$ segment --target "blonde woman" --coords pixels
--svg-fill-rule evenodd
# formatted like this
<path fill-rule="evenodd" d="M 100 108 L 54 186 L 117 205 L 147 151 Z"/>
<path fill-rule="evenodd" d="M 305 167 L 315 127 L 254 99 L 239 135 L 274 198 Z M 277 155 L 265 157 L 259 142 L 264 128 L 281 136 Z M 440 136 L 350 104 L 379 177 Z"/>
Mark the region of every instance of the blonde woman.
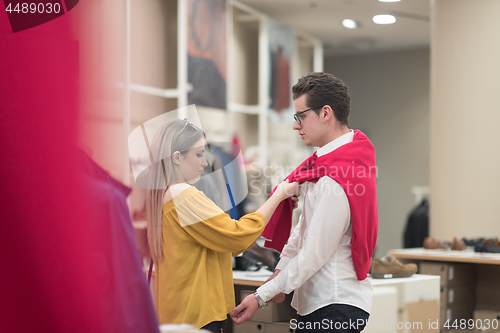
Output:
<path fill-rule="evenodd" d="M 239 220 L 233 220 L 201 192 L 191 185 L 199 180 L 207 163 L 204 154 L 206 143 L 204 133 L 186 119 L 171 121 L 158 130 L 151 148 L 153 157 L 161 162 L 151 166 L 147 199 L 148 240 L 152 257 L 155 263 L 155 299 L 157 312 L 160 324 L 169 323 L 187 323 L 219 333 L 224 326 L 227 315 L 235 306 L 231 257 L 248 249 L 258 238 L 280 202 L 289 197 L 297 197 L 299 189 L 298 183 L 281 182 L 273 196 L 262 205 L 255 213 L 247 214 Z"/>

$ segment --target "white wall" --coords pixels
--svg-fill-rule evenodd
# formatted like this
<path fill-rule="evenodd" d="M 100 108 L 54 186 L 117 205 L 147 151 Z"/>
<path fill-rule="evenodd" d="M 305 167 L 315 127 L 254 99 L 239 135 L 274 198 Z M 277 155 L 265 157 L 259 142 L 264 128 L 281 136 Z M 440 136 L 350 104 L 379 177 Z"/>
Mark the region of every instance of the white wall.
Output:
<path fill-rule="evenodd" d="M 500 121 L 500 100 L 498 94 L 500 82 L 500 43 L 492 42 L 500 33 L 500 23 L 497 15 L 500 11 L 500 2 L 492 0 L 479 2 L 461 1 L 439 1 L 434 2 L 431 29 L 431 61 L 432 65 L 431 88 L 431 114 L 430 177 L 432 188 L 431 232 L 447 239 L 457 236 L 469 238 L 484 237 L 490 238 L 500 236 L 500 193 L 499 189 L 500 179 L 500 155 L 498 129 Z"/>
<path fill-rule="evenodd" d="M 429 186 L 429 72 L 429 49 L 414 50 L 341 57 L 325 57 L 325 71 L 333 74 L 343 80 L 349 88 L 352 100 L 351 107 L 350 128 L 362 130 L 370 138 L 376 149 L 379 174 L 378 183 L 379 231 L 376 256 L 383 257 L 389 249 L 402 247 L 402 237 L 408 214 L 415 204 L 415 199 L 411 191 L 412 185 Z"/>

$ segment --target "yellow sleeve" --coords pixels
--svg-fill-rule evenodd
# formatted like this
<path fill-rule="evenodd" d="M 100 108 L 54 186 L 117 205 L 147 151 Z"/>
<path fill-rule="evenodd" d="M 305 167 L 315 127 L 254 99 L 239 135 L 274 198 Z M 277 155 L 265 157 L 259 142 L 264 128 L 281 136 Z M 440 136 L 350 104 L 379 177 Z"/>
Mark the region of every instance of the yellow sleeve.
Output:
<path fill-rule="evenodd" d="M 174 197 L 175 208 L 179 222 L 184 231 L 195 241 L 201 245 L 217 252 L 241 253 L 251 247 L 263 231 L 265 225 L 264 216 L 260 213 L 253 213 L 245 215 L 239 220 L 233 220 L 208 198 L 200 190 L 192 195 L 176 202 Z"/>

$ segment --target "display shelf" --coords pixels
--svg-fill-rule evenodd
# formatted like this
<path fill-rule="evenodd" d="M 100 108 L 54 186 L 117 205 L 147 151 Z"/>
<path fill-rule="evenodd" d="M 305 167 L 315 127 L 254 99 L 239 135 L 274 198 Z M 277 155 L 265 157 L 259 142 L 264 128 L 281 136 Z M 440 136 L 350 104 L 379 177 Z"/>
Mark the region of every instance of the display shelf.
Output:
<path fill-rule="evenodd" d="M 397 258 L 420 260 L 440 261 L 451 262 L 473 263 L 476 264 L 485 264 L 500 265 L 500 253 L 479 253 L 471 251 L 434 250 L 432 250 L 421 248 L 412 248 L 410 249 L 398 249 L 390 250 L 388 254 Z"/>
<path fill-rule="evenodd" d="M 232 85 L 230 86 L 229 101 L 229 105 L 234 111 L 241 112 L 247 111 L 249 107 L 253 106 L 255 108 L 259 103 L 258 89 L 259 85 L 259 26 L 260 22 L 258 17 L 242 10 L 238 8 L 233 7 L 232 34 L 232 45 L 230 50 L 231 66 L 230 74 L 232 78 Z M 240 20 L 243 16 L 246 20 Z M 253 20 L 247 18 L 252 16 Z M 253 111 L 258 113 L 258 109 Z"/>
<path fill-rule="evenodd" d="M 314 60 L 314 43 L 302 37 L 297 36 L 296 48 L 297 62 L 296 74 L 297 78 L 299 78 L 306 75 L 314 70 L 313 64 Z"/>
<path fill-rule="evenodd" d="M 261 286 L 273 273 L 266 269 L 263 268 L 258 271 L 233 271 L 233 278 L 234 284 L 250 285 Z M 369 276 L 368 279 L 373 286 L 386 286 L 411 282 L 411 283 L 425 281 L 439 281 L 439 277 L 435 276 L 418 274 L 414 274 L 413 276 L 404 278 L 378 279 L 374 279 Z M 435 291 L 431 290 L 429 296 L 421 295 L 412 299 L 416 301 L 420 300 L 435 299 Z M 438 292 L 439 288 L 437 288 Z"/>
<path fill-rule="evenodd" d="M 418 248 L 411 249 L 402 249 L 390 250 L 387 254 L 407 262 L 433 262 L 449 264 L 453 263 L 462 264 L 469 264 L 474 269 L 477 282 L 473 287 L 476 289 L 476 309 L 483 310 L 487 310 L 494 309 L 500 311 L 500 288 L 497 282 L 500 275 L 500 254 L 492 253 L 478 253 L 470 251 L 463 251 L 429 250 Z"/>
<path fill-rule="evenodd" d="M 229 104 L 228 108 L 234 112 L 252 115 L 258 115 L 259 113 L 259 106 L 257 105 L 247 105 L 236 103 L 229 103 Z"/>
<path fill-rule="evenodd" d="M 246 150 L 250 147 L 259 147 L 259 139 L 258 132 L 254 130 L 249 129 L 258 127 L 259 117 L 258 115 L 251 114 L 235 113 L 233 116 L 233 126 L 238 129 L 235 134 L 238 136 L 241 142 L 242 148 Z"/>
<path fill-rule="evenodd" d="M 130 125 L 131 129 L 133 129 L 147 121 L 166 112 L 166 111 L 174 109 L 177 107 L 177 99 L 168 99 L 150 94 L 146 94 L 134 91 L 131 91 L 130 95 L 131 105 Z"/>
<path fill-rule="evenodd" d="M 130 34 L 131 50 L 130 77 L 131 83 L 163 89 L 173 89 L 177 88 L 177 50 L 178 36 L 177 5 L 177 1 L 158 1 L 154 2 L 150 1 L 146 2 L 137 0 L 131 0 Z"/>

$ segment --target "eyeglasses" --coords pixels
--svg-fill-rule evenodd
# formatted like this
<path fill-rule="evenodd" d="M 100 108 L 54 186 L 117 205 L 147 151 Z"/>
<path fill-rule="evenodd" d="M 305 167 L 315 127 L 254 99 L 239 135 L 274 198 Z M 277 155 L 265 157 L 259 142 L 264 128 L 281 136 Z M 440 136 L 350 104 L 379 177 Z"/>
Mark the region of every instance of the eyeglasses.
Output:
<path fill-rule="evenodd" d="M 188 124 L 195 130 L 198 130 L 198 128 L 186 118 L 182 119 L 187 122 L 185 124 L 179 133 L 179 135 L 181 134 Z"/>
<path fill-rule="evenodd" d="M 301 123 L 301 121 L 299 115 L 311 110 L 321 107 L 323 106 L 317 106 L 315 107 L 314 107 L 307 109 L 306 110 L 295 113 L 293 117 L 294 117 L 294 120 L 298 122 L 299 126 Z"/>

